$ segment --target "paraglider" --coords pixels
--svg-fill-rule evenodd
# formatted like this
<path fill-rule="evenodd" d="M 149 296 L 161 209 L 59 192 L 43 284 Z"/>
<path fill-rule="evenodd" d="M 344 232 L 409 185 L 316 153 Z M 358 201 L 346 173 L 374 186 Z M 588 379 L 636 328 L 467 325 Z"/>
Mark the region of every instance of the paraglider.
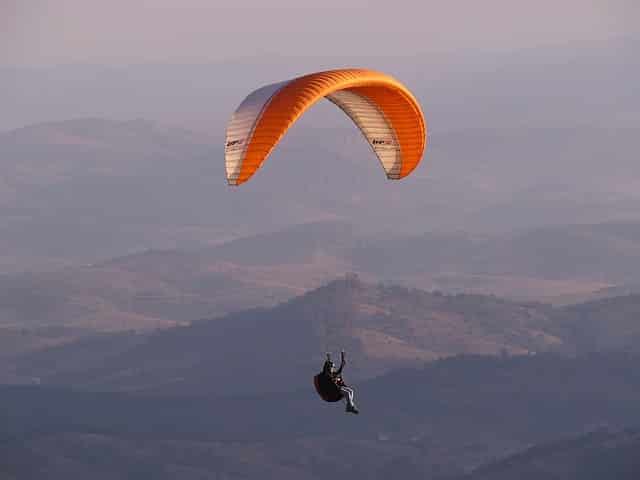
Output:
<path fill-rule="evenodd" d="M 346 404 L 346 412 L 358 414 L 359 412 L 354 403 L 354 390 L 345 383 L 342 376 L 343 369 L 346 363 L 345 358 L 344 350 L 341 354 L 341 362 L 340 366 L 337 370 L 328 352 L 321 372 L 314 377 L 314 385 L 317 392 L 324 401 L 329 402 L 338 402 L 344 399 Z"/>
<path fill-rule="evenodd" d="M 315 73 L 262 87 L 249 94 L 234 112 L 227 127 L 225 149 L 226 176 L 229 185 L 240 185 L 251 178 L 288 130 L 305 111 L 322 98 L 326 98 L 345 112 L 359 128 L 377 156 L 388 178 L 396 180 L 406 177 L 415 169 L 422 157 L 426 144 L 426 125 L 420 105 L 410 91 L 398 81 L 386 74 L 366 69 L 343 69 Z"/>
<path fill-rule="evenodd" d="M 228 185 L 236 186 L 246 182 L 253 176 L 293 124 L 315 103 L 325 98 L 341 109 L 358 127 L 382 165 L 388 179 L 399 180 L 409 175 L 420 164 L 426 145 L 426 124 L 420 105 L 412 93 L 396 79 L 383 73 L 365 69 L 342 69 L 314 73 L 261 87 L 249 94 L 236 109 L 227 126 L 225 144 L 225 165 Z M 342 351 L 340 367 L 336 369 L 328 353 L 321 373 L 314 377 L 314 385 L 321 398 L 328 402 L 338 402 L 345 399 L 347 413 L 359 414 L 354 402 L 354 390 L 346 385 L 342 377 L 342 371 L 345 365 L 345 355 Z"/>

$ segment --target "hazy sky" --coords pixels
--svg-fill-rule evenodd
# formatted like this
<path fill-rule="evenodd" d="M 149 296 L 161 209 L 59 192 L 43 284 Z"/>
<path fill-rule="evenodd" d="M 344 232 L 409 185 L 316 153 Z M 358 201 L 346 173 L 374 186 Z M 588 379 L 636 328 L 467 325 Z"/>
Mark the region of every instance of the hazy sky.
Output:
<path fill-rule="evenodd" d="M 636 36 L 640 30 L 640 9 L 637 0 L 414 0 L 324 0 L 320 1 L 284 0 L 0 0 L 0 65 L 44 65 L 76 63 L 203 62 L 265 54 L 340 56 L 412 55 L 421 52 L 473 49 L 513 49 L 556 44 L 591 45 L 622 36 Z"/>

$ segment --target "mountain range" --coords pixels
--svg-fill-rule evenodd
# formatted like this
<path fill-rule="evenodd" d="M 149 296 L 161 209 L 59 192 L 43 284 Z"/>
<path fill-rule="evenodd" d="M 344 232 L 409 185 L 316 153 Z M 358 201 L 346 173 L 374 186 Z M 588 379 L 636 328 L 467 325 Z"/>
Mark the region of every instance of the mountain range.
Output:
<path fill-rule="evenodd" d="M 598 450 L 604 455 L 590 457 L 588 465 L 606 466 L 607 457 L 620 468 L 609 471 L 620 472 L 635 459 L 629 450 L 634 442 L 602 438 L 596 442 L 557 443 L 558 439 L 606 427 L 615 430 L 640 423 L 640 380 L 637 355 L 608 353 L 569 358 L 556 355 L 539 355 L 512 357 L 464 356 L 441 360 L 418 369 L 400 369 L 356 385 L 360 416 L 346 415 L 340 405 L 323 404 L 309 385 L 301 390 L 246 396 L 229 396 L 223 387 L 213 395 L 183 396 L 90 392 L 46 387 L 0 387 L 0 440 L 5 454 L 0 459 L 0 470 L 6 478 L 36 478 L 45 471 L 50 479 L 74 479 L 95 471 L 104 478 L 141 477 L 198 479 L 213 475 L 232 478 L 321 478 L 329 475 L 380 479 L 392 473 L 408 479 L 430 477 L 442 480 L 473 472 L 471 478 L 503 479 L 508 472 L 539 472 L 563 474 L 563 467 L 580 468 L 571 461 Z M 548 463 L 534 471 L 538 459 Z M 280 372 L 262 370 L 282 379 Z M 542 448 L 529 450 L 534 444 L 543 444 Z"/>
<path fill-rule="evenodd" d="M 320 369 L 325 351 L 347 350 L 349 359 L 349 376 L 357 380 L 371 378 L 400 367 L 417 366 L 439 359 L 464 354 L 500 355 L 533 355 L 546 352 L 570 355 L 612 351 L 636 352 L 640 329 L 637 320 L 640 309 L 640 296 L 632 295 L 561 307 L 504 300 L 493 296 L 461 294 L 450 295 L 390 285 L 365 283 L 353 274 L 272 307 L 241 311 L 228 315 L 149 332 L 126 332 L 89 334 L 51 346 L 16 353 L 5 362 L 5 370 L 15 381 L 70 386 L 87 389 L 186 395 L 215 393 L 222 384 L 229 393 L 249 393 L 279 391 L 307 386 L 311 372 Z M 276 372 L 289 380 L 285 383 L 276 382 L 264 372 Z"/>

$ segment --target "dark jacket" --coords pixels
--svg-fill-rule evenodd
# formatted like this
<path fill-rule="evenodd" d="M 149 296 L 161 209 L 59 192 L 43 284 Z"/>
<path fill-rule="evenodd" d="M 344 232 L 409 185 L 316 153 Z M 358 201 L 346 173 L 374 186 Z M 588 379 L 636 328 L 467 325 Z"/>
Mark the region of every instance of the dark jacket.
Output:
<path fill-rule="evenodd" d="M 336 370 L 332 370 L 332 363 L 330 359 L 326 360 L 323 366 L 323 373 L 333 378 L 340 377 L 346 362 L 345 363 L 344 357 L 341 361 L 340 367 Z"/>

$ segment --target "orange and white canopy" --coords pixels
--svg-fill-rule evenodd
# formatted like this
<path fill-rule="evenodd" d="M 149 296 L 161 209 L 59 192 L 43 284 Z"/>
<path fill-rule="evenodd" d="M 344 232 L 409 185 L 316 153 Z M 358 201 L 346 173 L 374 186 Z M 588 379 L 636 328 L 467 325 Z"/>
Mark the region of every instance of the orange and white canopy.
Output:
<path fill-rule="evenodd" d="M 379 72 L 362 69 L 344 69 L 315 73 L 262 87 L 248 95 L 233 114 L 226 131 L 225 155 L 227 180 L 230 185 L 238 185 L 247 181 L 256 171 L 287 131 L 300 116 L 318 100 L 326 98 L 343 110 L 360 129 L 378 157 L 389 179 L 401 179 L 413 171 L 422 158 L 426 144 L 426 126 L 420 106 L 410 91 L 394 78 Z"/>

